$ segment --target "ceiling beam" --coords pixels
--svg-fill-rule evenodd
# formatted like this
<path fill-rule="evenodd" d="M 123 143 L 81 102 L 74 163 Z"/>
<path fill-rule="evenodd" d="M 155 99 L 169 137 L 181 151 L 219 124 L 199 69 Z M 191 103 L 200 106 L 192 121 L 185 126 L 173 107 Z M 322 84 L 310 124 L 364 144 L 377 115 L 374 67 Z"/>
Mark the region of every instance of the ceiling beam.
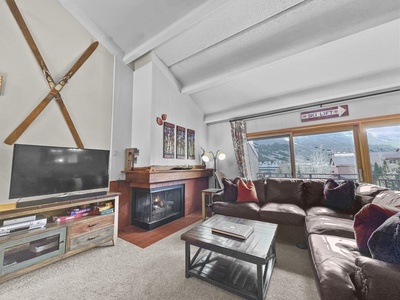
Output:
<path fill-rule="evenodd" d="M 140 46 L 126 54 L 123 60 L 126 64 L 128 64 L 150 51 L 155 49 L 155 48 L 173 37 L 178 34 L 186 30 L 190 27 L 196 23 L 200 21 L 211 12 L 221 5 L 223 5 L 230 0 L 213 0 L 211 1 L 207 1 L 202 5 L 174 23 L 159 33 L 149 40 L 145 42 Z M 58 0 L 61 1 L 69 1 L 67 0 Z"/>
<path fill-rule="evenodd" d="M 158 57 L 153 51 L 152 54 L 152 60 L 154 64 L 158 66 L 158 67 L 161 71 L 172 84 L 176 87 L 179 92 L 181 92 L 181 84 L 170 71 L 165 65 Z"/>

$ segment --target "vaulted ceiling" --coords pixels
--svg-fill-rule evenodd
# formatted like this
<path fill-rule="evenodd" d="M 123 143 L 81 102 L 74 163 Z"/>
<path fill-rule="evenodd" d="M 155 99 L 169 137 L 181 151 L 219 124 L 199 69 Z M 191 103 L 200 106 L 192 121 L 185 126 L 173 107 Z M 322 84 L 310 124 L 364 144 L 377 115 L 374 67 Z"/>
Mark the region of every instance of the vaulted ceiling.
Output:
<path fill-rule="evenodd" d="M 400 2 L 396 0 L 251 0 L 120 0 L 116 1 L 98 0 L 59 0 L 103 45 L 129 65 L 137 59 L 151 51 L 175 78 L 181 93 L 189 94 L 203 112 L 207 123 L 256 114 L 329 101 L 372 92 L 399 89 L 400 82 Z"/>

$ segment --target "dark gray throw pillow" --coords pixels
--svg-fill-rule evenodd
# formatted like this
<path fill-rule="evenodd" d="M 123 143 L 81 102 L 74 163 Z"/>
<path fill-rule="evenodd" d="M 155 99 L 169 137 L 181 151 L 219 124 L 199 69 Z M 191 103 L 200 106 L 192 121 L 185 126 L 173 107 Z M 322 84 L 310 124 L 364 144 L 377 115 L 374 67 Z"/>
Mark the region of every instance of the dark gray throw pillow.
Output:
<path fill-rule="evenodd" d="M 343 211 L 349 212 L 353 212 L 353 205 L 355 197 L 355 183 L 352 181 L 344 181 L 340 184 L 336 182 L 336 181 L 332 179 L 328 179 L 325 183 L 324 188 L 324 205 L 331 208 Z"/>
<path fill-rule="evenodd" d="M 376 259 L 395 264 L 400 264 L 400 212 L 387 219 L 381 226 L 380 226 L 374 231 L 368 241 L 368 246 L 370 250 L 372 257 Z"/>
<path fill-rule="evenodd" d="M 224 200 L 228 202 L 236 202 L 238 195 L 238 183 L 240 179 L 239 177 L 234 178 L 236 179 L 231 180 L 226 178 L 222 178 L 222 180 L 224 187 Z"/>

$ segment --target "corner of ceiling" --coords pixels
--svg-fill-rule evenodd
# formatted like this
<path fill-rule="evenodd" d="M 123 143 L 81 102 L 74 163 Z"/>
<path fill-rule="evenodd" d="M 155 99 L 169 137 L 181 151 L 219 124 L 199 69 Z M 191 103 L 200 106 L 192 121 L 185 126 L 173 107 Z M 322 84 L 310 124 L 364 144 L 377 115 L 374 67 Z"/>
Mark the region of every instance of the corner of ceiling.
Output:
<path fill-rule="evenodd" d="M 106 48 L 111 53 L 121 60 L 125 57 L 125 53 L 106 32 L 88 17 L 84 12 L 74 1 L 66 0 L 58 0 L 61 5 L 76 19 L 80 22 L 82 26 Z"/>

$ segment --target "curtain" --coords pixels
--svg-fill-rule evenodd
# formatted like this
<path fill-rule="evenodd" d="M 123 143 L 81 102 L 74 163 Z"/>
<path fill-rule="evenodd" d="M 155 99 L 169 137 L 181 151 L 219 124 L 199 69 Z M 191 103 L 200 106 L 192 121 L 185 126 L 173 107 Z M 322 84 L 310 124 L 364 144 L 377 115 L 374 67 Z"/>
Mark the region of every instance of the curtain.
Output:
<path fill-rule="evenodd" d="M 251 173 L 249 169 L 248 158 L 247 138 L 246 135 L 246 124 L 244 120 L 240 120 L 236 121 L 231 121 L 231 132 L 234 150 L 239 169 L 240 177 L 247 178 L 251 177 Z"/>

